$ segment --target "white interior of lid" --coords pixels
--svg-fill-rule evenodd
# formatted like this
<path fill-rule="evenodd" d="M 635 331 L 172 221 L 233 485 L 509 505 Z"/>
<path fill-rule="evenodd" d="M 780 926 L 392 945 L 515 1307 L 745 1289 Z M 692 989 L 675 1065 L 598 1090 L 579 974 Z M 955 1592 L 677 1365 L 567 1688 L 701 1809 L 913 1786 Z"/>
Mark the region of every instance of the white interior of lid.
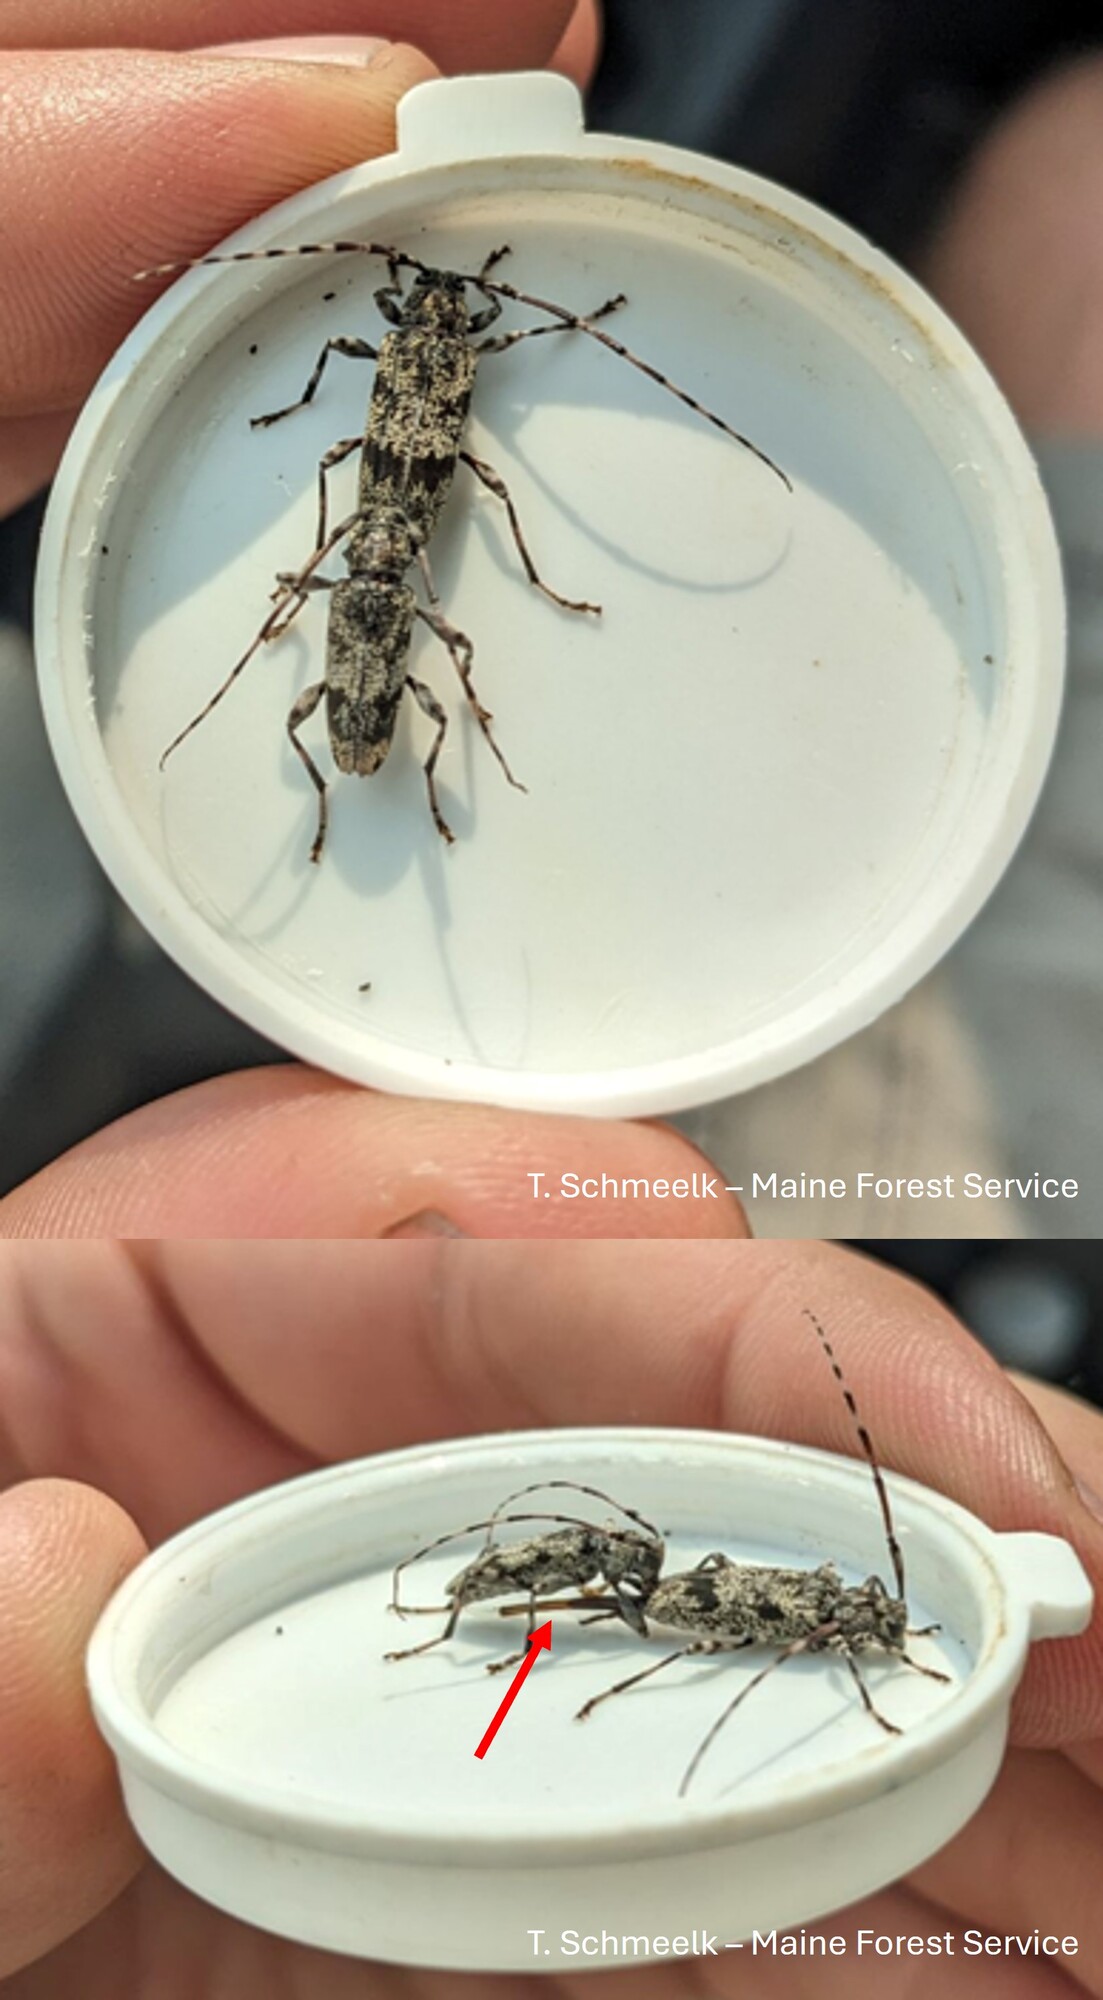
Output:
<path fill-rule="evenodd" d="M 620 1629 L 580 1630 L 571 1615 L 555 1616 L 553 1656 L 539 1660 L 521 1701 L 483 1763 L 473 1753 L 509 1684 L 509 1673 L 489 1678 L 484 1663 L 524 1643 L 524 1620 L 499 1620 L 492 1609 L 464 1621 L 464 1639 L 416 1660 L 386 1663 L 383 1651 L 419 1641 L 429 1621 L 388 1617 L 389 1577 L 378 1573 L 297 1601 L 234 1634 L 193 1666 L 158 1708 L 158 1728 L 177 1749 L 245 1785 L 272 1785 L 344 1807 L 411 1800 L 435 1818 L 519 1808 L 527 1798 L 549 1833 L 584 1822 L 594 1832 L 622 1824 L 626 1813 L 669 1805 L 696 1744 L 735 1692 L 765 1663 L 762 1655 L 686 1661 L 638 1690 L 611 1700 L 582 1725 L 571 1719 L 584 1700 L 683 1643 L 676 1634 L 654 1634 L 645 1652 Z M 692 1789 L 692 1800 L 735 1799 L 735 1786 L 780 1786 L 789 1778 L 883 1749 L 888 1740 L 863 1713 L 843 1662 L 792 1660 L 759 1688 L 721 1736 Z M 870 1666 L 868 1685 L 889 1719 L 906 1728 L 946 1701 L 948 1690 L 883 1660 Z M 963 1665 L 963 1650 L 940 1641 L 916 1642 L 925 1663 Z M 434 1601 L 457 1565 L 453 1560 L 426 1566 L 425 1593 Z M 675 1560 L 687 1567 L 707 1551 L 703 1541 L 681 1538 Z M 784 1560 L 785 1552 L 742 1545 L 737 1555 Z"/>
<path fill-rule="evenodd" d="M 603 603 L 600 622 L 561 612 L 526 585 L 500 506 L 462 466 L 431 559 L 447 614 L 474 639 L 477 685 L 526 794 L 508 788 L 465 708 L 446 652 L 422 631 L 410 660 L 448 707 L 451 728 L 437 774 L 457 845 L 446 851 L 428 817 L 420 763 L 432 731 L 411 703 L 380 775 L 334 781 L 329 852 L 311 868 L 314 797 L 283 731 L 293 698 L 322 671 L 326 612 L 317 598 L 160 772 L 160 752 L 211 694 L 264 618 L 275 573 L 303 562 L 313 543 L 315 468 L 324 449 L 363 425 L 371 366 L 335 358 L 313 407 L 261 433 L 247 419 L 295 398 L 327 336 L 385 331 L 371 300 L 384 272 L 373 259 L 297 260 L 205 275 L 201 299 L 131 371 L 129 420 L 101 443 L 71 528 L 70 558 L 89 560 L 87 665 L 111 776 L 98 790 L 141 847 L 148 920 L 197 975 L 277 1039 L 349 1073 L 402 1087 L 595 1109 L 691 1101 L 786 1068 L 866 1019 L 951 939 L 971 872 L 994 880 L 1040 771 L 1028 724 L 1045 645 L 1025 553 L 1042 530 L 1028 468 L 993 392 L 928 338 L 896 295 L 766 209 L 589 159 L 450 167 L 394 187 L 336 195 L 302 233 L 384 233 L 425 258 L 468 269 L 508 238 L 510 281 L 584 310 L 622 289 L 631 301 L 608 328 L 748 434 L 794 479 L 794 496 L 763 466 L 592 342 L 572 334 L 523 344 L 481 366 L 469 443 L 506 477 L 539 568 L 556 588 Z M 333 475 L 334 518 L 351 504 L 355 460 Z M 329 776 L 321 710 L 304 735 Z M 534 322 L 530 310 L 508 308 L 501 327 Z"/>

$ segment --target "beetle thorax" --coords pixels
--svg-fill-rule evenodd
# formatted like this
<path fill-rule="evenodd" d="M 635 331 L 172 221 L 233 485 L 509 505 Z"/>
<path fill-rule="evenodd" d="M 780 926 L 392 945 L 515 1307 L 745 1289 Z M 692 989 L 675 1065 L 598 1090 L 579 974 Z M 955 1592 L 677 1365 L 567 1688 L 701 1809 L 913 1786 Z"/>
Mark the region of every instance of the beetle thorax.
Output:
<path fill-rule="evenodd" d="M 855 1650 L 876 1646 L 888 1651 L 901 1652 L 904 1647 L 908 1616 L 907 1607 L 903 1600 L 892 1596 L 878 1577 L 870 1576 L 864 1583 L 841 1591 L 834 1615 L 849 1646 Z"/>
<path fill-rule="evenodd" d="M 602 1572 L 609 1583 L 626 1582 L 648 1595 L 658 1582 L 665 1551 L 661 1541 L 627 1530 L 612 1530 L 608 1528 L 602 1534 Z"/>
<path fill-rule="evenodd" d="M 416 557 L 421 542 L 407 514 L 400 507 L 378 507 L 359 518 L 346 540 L 344 555 L 350 573 L 368 575 L 382 582 L 399 582 Z"/>
<path fill-rule="evenodd" d="M 427 270 L 418 274 L 402 304 L 402 323 L 406 326 L 430 329 L 436 332 L 465 335 L 468 327 L 468 313 L 465 281 L 455 273 Z"/>

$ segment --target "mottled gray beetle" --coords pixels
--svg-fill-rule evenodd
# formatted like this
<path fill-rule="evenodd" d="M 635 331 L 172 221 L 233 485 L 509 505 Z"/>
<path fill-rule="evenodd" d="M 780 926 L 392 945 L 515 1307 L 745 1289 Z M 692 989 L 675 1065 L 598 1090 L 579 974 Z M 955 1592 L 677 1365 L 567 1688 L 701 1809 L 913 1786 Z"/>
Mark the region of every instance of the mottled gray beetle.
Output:
<path fill-rule="evenodd" d="M 601 606 L 563 597 L 537 575 L 508 488 L 491 466 L 462 447 L 479 355 L 504 351 L 527 337 L 574 330 L 599 341 L 754 455 L 791 490 L 789 478 L 757 446 L 594 323 L 627 302 L 621 293 L 584 317 L 489 276 L 509 247 L 496 248 L 474 275 L 436 269 L 393 247 L 362 242 L 334 242 L 203 257 L 137 273 L 141 280 L 202 266 L 299 255 L 370 254 L 386 260 L 390 282 L 375 293 L 376 306 L 395 328 L 378 347 L 357 337 L 327 339 L 299 401 L 252 421 L 265 428 L 312 402 L 331 354 L 377 361 L 366 431 L 332 445 L 319 462 L 319 509 L 315 549 L 299 571 L 279 574 L 275 607 L 222 684 L 162 753 L 161 766 L 221 701 L 262 645 L 286 631 L 314 590 L 331 591 L 326 676 L 301 692 L 286 719 L 290 741 L 318 796 L 318 819 L 309 859 L 319 862 L 328 832 L 327 785 L 298 733 L 325 695 L 330 749 L 341 773 L 369 775 L 381 766 L 390 750 L 402 695 L 408 690 L 436 730 L 424 767 L 430 811 L 439 835 L 450 844 L 454 837 L 439 805 L 434 772 L 447 730 L 446 714 L 429 687 L 407 670 L 414 618 L 422 619 L 447 648 L 478 726 L 510 783 L 522 791 L 498 745 L 472 680 L 473 643 L 443 616 L 426 552 L 461 459 L 503 504 L 528 581 L 565 610 L 597 614 Z M 358 450 L 362 452 L 357 511 L 327 531 L 327 475 L 332 468 Z M 553 322 L 476 340 L 500 314 L 505 299 L 548 313 Z M 347 579 L 319 576 L 318 565 L 344 540 Z M 420 605 L 403 577 L 417 563 L 429 601 Z M 400 268 L 416 274 L 407 294 L 401 291 Z M 475 312 L 467 302 L 468 287 L 486 300 Z"/>
<path fill-rule="evenodd" d="M 622 1505 L 600 1489 L 562 1478 L 531 1484 L 507 1496 L 489 1517 L 439 1536 L 396 1565 L 393 1575 L 391 1608 L 400 1613 L 449 1611 L 445 1627 L 436 1637 L 417 1646 L 384 1655 L 393 1661 L 429 1651 L 451 1637 L 466 1606 L 519 1592 L 526 1596 L 531 1633 L 537 1601 L 544 1592 L 583 1587 L 599 1580 L 611 1595 L 593 1600 L 596 1616 L 617 1615 L 641 1636 L 647 1631 L 642 1613 L 661 1571 L 665 1545 L 659 1531 L 632 1509 Z M 424 1556 L 463 1537 L 486 1530 L 484 1548 L 446 1585 L 447 1607 L 410 1607 L 399 1603 L 400 1574 Z M 548 1512 L 511 1514 L 506 1510 L 532 1493 L 563 1489 L 596 1498 L 620 1512 L 634 1526 L 599 1525 L 576 1516 Z M 558 1523 L 556 1530 L 504 1545 L 493 1539 L 501 1526 L 542 1521 Z M 586 1595 L 572 1601 L 572 1608 L 589 1609 L 592 1601 Z M 491 1663 L 487 1671 L 497 1671 L 522 1655 Z"/>
<path fill-rule="evenodd" d="M 678 1794 L 684 1797 L 706 1752 L 739 1706 L 767 1676 L 790 1659 L 806 1653 L 827 1653 L 845 1662 L 867 1712 L 889 1735 L 902 1733 L 875 1705 L 859 1669 L 858 1656 L 875 1650 L 938 1682 L 948 1683 L 950 1676 L 914 1660 L 906 1650 L 906 1638 L 934 1632 L 938 1627 L 909 1628 L 903 1556 L 892 1522 L 887 1490 L 869 1436 L 822 1325 L 808 1309 L 803 1312 L 816 1331 L 855 1424 L 862 1449 L 870 1465 L 885 1530 L 895 1584 L 895 1596 L 875 1574 L 856 1586 L 847 1586 L 833 1563 L 809 1571 L 735 1562 L 721 1552 L 712 1552 L 692 1569 L 657 1580 L 643 1607 L 646 1624 L 693 1634 L 690 1642 L 586 1701 L 575 1720 L 586 1720 L 602 1702 L 643 1682 L 680 1659 L 766 1645 L 782 1649 L 729 1702 L 698 1745 L 681 1780 Z M 579 1608 L 583 1601 L 591 1611 L 617 1615 L 621 1609 L 613 1598 L 592 1598 L 537 1605 L 536 1611 Z"/>

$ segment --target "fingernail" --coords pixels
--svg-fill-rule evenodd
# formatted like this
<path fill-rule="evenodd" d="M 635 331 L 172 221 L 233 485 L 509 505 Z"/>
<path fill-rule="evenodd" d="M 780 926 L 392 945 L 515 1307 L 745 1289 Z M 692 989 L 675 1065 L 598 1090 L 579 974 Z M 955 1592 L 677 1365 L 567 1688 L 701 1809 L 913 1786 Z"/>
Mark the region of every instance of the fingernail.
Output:
<path fill-rule="evenodd" d="M 424 1237 L 466 1237 L 467 1233 L 441 1212 L 431 1209 L 424 1209 L 383 1231 L 383 1236 L 388 1239 L 408 1239 Z"/>
<path fill-rule="evenodd" d="M 379 37 L 328 35 L 319 35 L 229 42 L 201 47 L 196 53 L 235 58 L 252 57 L 275 60 L 311 61 L 370 67 L 381 54 L 392 47 L 391 41 Z"/>
<path fill-rule="evenodd" d="M 1077 1479 L 1076 1484 L 1080 1497 L 1087 1509 L 1103 1524 L 1103 1499 L 1089 1486 L 1083 1480 Z"/>

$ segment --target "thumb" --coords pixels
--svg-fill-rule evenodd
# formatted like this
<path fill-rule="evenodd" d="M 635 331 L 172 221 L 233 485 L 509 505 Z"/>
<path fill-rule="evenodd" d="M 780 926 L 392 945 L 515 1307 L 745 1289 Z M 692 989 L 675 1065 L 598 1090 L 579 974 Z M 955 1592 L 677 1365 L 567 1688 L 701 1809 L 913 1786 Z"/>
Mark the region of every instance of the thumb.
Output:
<path fill-rule="evenodd" d="M 9 52 L 0 57 L 0 110 L 14 110 L 0 164 L 0 212 L 6 221 L 0 301 L 0 415 L 21 416 L 68 407 L 80 398 L 157 289 L 134 283 L 137 269 L 198 254 L 249 217 L 309 184 L 393 147 L 395 104 L 411 85 L 437 74 L 431 62 L 412 47 L 367 42 L 368 59 L 306 60 L 202 52 L 172 53 L 129 49 Z"/>
<path fill-rule="evenodd" d="M 93 1626 L 110 1593 L 145 1552 L 138 1530 L 116 1504 L 86 1485 L 42 1479 L 17 1486 L 0 1496 L 0 1979 L 45 1954 L 110 1903 L 138 1869 L 141 1856 L 122 1810 L 112 1758 L 95 1730 L 84 1688 L 84 1651 Z"/>

